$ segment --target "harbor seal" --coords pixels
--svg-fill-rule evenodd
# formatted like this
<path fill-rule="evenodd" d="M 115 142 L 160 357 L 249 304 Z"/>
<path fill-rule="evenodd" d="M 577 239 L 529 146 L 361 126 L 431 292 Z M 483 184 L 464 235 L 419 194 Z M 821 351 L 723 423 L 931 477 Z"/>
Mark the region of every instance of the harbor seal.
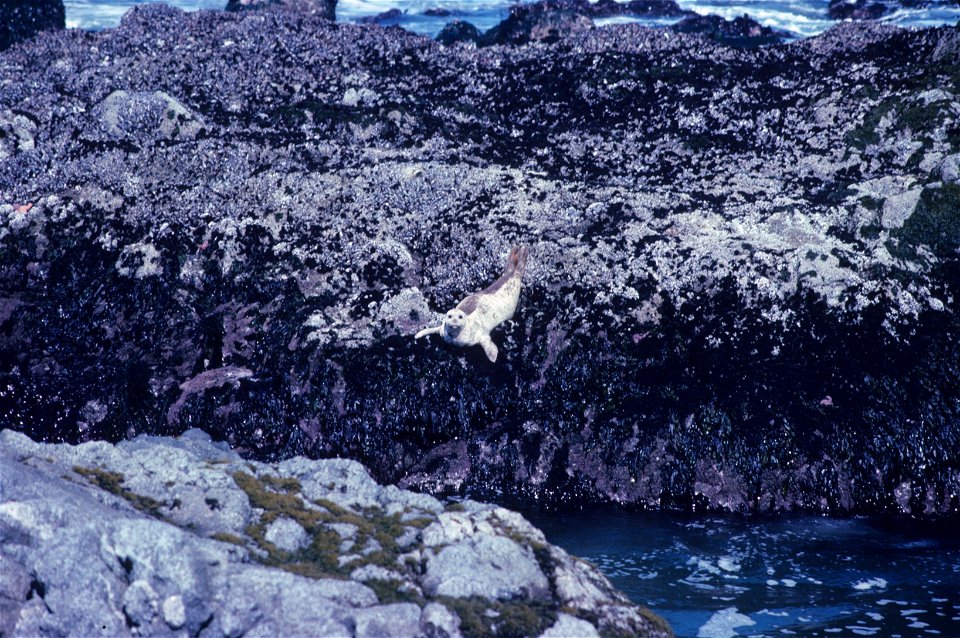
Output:
<path fill-rule="evenodd" d="M 503 274 L 492 284 L 482 291 L 469 295 L 453 309 L 447 312 L 440 326 L 423 329 L 415 335 L 416 339 L 432 334 L 440 334 L 447 342 L 460 347 L 480 345 L 491 362 L 496 362 L 498 354 L 498 349 L 491 339 L 490 332 L 500 324 L 512 318 L 517 306 L 528 254 L 527 246 L 519 246 L 513 248 L 508 256 Z"/>

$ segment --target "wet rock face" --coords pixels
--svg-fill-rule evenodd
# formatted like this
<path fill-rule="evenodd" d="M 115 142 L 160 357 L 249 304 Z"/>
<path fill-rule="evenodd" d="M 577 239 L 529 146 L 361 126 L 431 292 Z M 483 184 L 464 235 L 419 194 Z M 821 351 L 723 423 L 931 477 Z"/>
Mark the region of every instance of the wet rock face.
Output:
<path fill-rule="evenodd" d="M 282 12 L 198 13 L 153 7 L 134 10 L 113 32 L 48 34 L 3 55 L 10 82 L 0 88 L 0 126 L 10 131 L 0 170 L 0 419 L 44 440 L 78 441 L 203 428 L 253 459 L 282 459 L 299 453 L 362 459 L 380 480 L 428 491 L 503 494 L 530 502 L 617 501 L 644 507 L 749 510 L 957 512 L 960 367 L 957 303 L 960 186 L 951 181 L 960 147 L 960 73 L 956 29 L 901 31 L 874 24 L 846 24 L 812 40 L 757 50 L 730 49 L 702 37 L 624 25 L 562 36 L 553 44 L 476 49 L 449 47 L 393 29 L 344 25 Z M 411 336 L 497 276 L 512 244 L 530 245 L 530 260 L 517 316 L 492 334 L 501 354 L 492 366 L 479 348 L 462 350 Z"/>
<path fill-rule="evenodd" d="M 476 45 L 480 43 L 482 35 L 480 31 L 473 25 L 468 22 L 460 20 L 455 20 L 445 25 L 435 39 L 440 43 L 447 46 L 460 43 Z"/>
<path fill-rule="evenodd" d="M 789 34 L 762 25 L 745 14 L 732 20 L 727 20 L 719 16 L 711 15 L 694 15 L 686 17 L 670 27 L 674 31 L 681 33 L 694 33 L 707 35 L 714 40 L 728 45 L 752 47 L 773 44 L 778 42 Z"/>
<path fill-rule="evenodd" d="M 657 1 L 639 0 L 620 2 L 613 0 L 601 0 L 595 3 L 588 0 L 542 0 L 535 3 L 519 4 L 512 7 L 507 18 L 484 33 L 479 32 L 472 24 L 458 20 L 450 22 L 436 37 L 441 44 L 472 43 L 477 46 L 521 45 L 533 42 L 549 43 L 576 33 L 588 31 L 594 27 L 593 19 L 626 16 L 684 17 L 670 28 L 676 32 L 703 34 L 718 42 L 737 47 L 755 47 L 779 42 L 791 34 L 760 25 L 746 14 L 729 21 L 716 15 L 702 16 L 692 11 L 682 9 L 672 0 Z M 400 10 L 395 15 L 389 12 L 363 20 L 385 24 L 396 18 Z"/>
<path fill-rule="evenodd" d="M 887 10 L 886 5 L 880 2 L 874 2 L 870 0 L 831 0 L 828 9 L 828 14 L 831 19 L 838 20 L 852 19 L 853 20 L 874 20 L 879 18 L 885 14 Z M 905 2 L 902 4 L 906 5 L 909 3 Z"/>
<path fill-rule="evenodd" d="M 179 438 L 141 437 L 113 446 L 99 441 L 78 446 L 38 444 L 9 429 L 0 431 L 0 568 L 0 630 L 6 635 L 52 636 L 70 634 L 230 636 L 244 635 L 365 636 L 531 636 L 579 628 L 579 635 L 631 635 L 654 638 L 672 635 L 660 617 L 627 601 L 597 570 L 546 543 L 541 533 L 515 512 L 471 501 L 446 506 L 432 497 L 377 485 L 359 463 L 342 460 L 314 461 L 298 458 L 270 465 L 247 461 L 196 429 Z"/>
<path fill-rule="evenodd" d="M 531 42 L 551 42 L 573 33 L 585 31 L 593 28 L 593 23 L 584 7 L 587 3 L 564 0 L 546 0 L 533 4 L 519 4 L 511 7 L 509 16 L 498 25 L 486 32 L 481 40 L 483 45 L 519 45 Z"/>
<path fill-rule="evenodd" d="M 336 0 L 228 0 L 224 10 L 233 12 L 250 10 L 271 9 L 285 11 L 324 18 L 331 21 L 335 20 Z"/>
<path fill-rule="evenodd" d="M 65 12 L 62 0 L 5 0 L 0 6 L 0 52 L 16 43 L 29 38 L 41 31 L 65 28 Z"/>

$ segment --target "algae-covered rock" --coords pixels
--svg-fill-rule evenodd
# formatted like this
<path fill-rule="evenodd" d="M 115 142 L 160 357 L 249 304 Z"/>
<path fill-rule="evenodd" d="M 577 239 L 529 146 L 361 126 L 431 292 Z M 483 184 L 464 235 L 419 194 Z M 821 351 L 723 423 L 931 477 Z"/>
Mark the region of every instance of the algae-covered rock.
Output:
<path fill-rule="evenodd" d="M 903 30 L 879 23 L 845 23 L 815 38 L 758 49 L 731 48 L 699 35 L 625 25 L 549 31 L 547 39 L 518 46 L 448 47 L 402 30 L 344 24 L 285 10 L 189 13 L 154 5 L 130 10 L 117 29 L 94 33 L 51 31 L 3 52 L 0 92 L 0 199 L 0 422 L 48 441 L 116 440 L 201 427 L 245 458 L 275 461 L 301 455 L 362 460 L 378 481 L 439 493 L 506 495 L 528 502 L 607 501 L 652 508 L 834 512 L 957 512 L 960 368 L 956 196 L 949 158 L 960 154 L 960 77 L 954 28 Z M 481 351 L 411 338 L 466 295 L 493 282 L 516 243 L 531 249 L 517 316 L 492 334 L 501 354 L 491 366 Z M 172 517 L 242 533 L 238 520 L 185 490 Z M 303 476 L 302 492 L 315 500 L 329 494 L 320 477 Z M 370 478 L 357 482 L 356 504 L 378 503 Z M 136 485 L 135 493 L 163 502 L 153 485 Z"/>
<path fill-rule="evenodd" d="M 629 604 L 594 567 L 589 569 L 602 593 L 585 605 L 554 595 L 549 584 L 562 575 L 567 554 L 544 543 L 542 535 L 516 513 L 474 502 L 456 516 L 472 531 L 468 538 L 449 545 L 425 543 L 425 529 L 437 524 L 444 505 L 421 494 L 405 501 L 400 490 L 376 485 L 358 463 L 297 459 L 298 463 L 268 464 L 245 461 L 194 429 L 177 439 L 142 436 L 115 446 L 97 442 L 76 446 L 35 443 L 23 435 L 6 429 L 0 432 L 0 626 L 5 635 L 166 635 L 179 630 L 191 636 L 281 635 L 288 636 L 474 636 L 479 631 L 487 635 L 535 635 L 551 626 L 554 632 L 576 626 L 593 633 L 632 613 L 620 627 L 632 635 L 657 637 L 671 634 L 650 611 Z M 239 526 L 197 525 L 195 518 L 183 517 L 181 495 L 190 493 L 199 480 L 225 487 L 206 504 L 226 522 L 241 518 Z M 330 540 L 335 526 L 352 525 L 357 546 L 376 540 L 377 551 L 358 554 L 347 568 L 336 561 L 352 550 Z M 309 498 L 301 481 L 324 476 L 326 498 Z M 375 494 L 375 505 L 359 506 L 349 496 L 355 488 Z M 497 587 L 459 587 L 474 579 Z M 153 485 L 152 497 L 134 487 Z M 454 552 L 459 562 L 444 561 L 445 552 Z M 163 472 L 154 462 L 166 457 L 168 462 Z"/>

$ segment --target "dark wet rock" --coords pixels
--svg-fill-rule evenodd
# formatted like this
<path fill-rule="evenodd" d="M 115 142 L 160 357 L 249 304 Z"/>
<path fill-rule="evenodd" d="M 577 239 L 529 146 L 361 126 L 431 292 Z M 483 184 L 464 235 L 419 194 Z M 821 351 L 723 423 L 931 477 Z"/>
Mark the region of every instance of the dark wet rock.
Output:
<path fill-rule="evenodd" d="M 331 21 L 335 20 L 336 0 L 228 0 L 225 9 L 232 12 L 249 10 L 270 9 L 280 10 L 324 18 Z"/>
<path fill-rule="evenodd" d="M 957 513 L 958 507 L 960 328 L 957 317 L 960 186 L 948 180 L 960 148 L 960 68 L 953 56 L 957 29 L 902 30 L 876 22 L 846 22 L 816 38 L 758 49 L 734 49 L 697 35 L 625 25 L 570 33 L 551 45 L 452 48 L 396 29 L 377 29 L 279 11 L 188 13 L 153 5 L 130 11 L 118 29 L 95 33 L 52 31 L 4 52 L 0 105 L 6 155 L 0 162 L 0 422 L 47 441 L 116 440 L 201 426 L 246 457 L 263 461 L 302 455 L 361 459 L 380 480 L 426 491 L 480 494 L 544 503 L 615 501 L 635 506 L 770 511 Z M 492 367 L 479 349 L 462 350 L 411 336 L 499 273 L 511 244 L 531 246 L 526 285 L 516 318 L 493 333 L 501 356 Z M 184 520 L 242 530 L 242 519 L 208 508 L 200 493 L 180 495 Z M 200 127 L 192 135 L 163 134 L 160 93 L 181 104 Z M 105 124 L 103 104 L 119 89 L 134 103 L 114 128 Z"/>
<path fill-rule="evenodd" d="M 838 20 L 875 20 L 883 16 L 886 12 L 887 8 L 885 4 L 871 0 L 831 0 L 828 9 L 828 14 L 831 19 Z"/>
<path fill-rule="evenodd" d="M 693 11 L 684 10 L 673 0 L 631 0 L 627 2 L 619 2 L 615 0 L 599 0 L 595 2 L 582 2 L 585 11 L 595 18 L 614 17 L 628 15 L 654 17 L 677 17 L 687 15 L 694 15 Z"/>
<path fill-rule="evenodd" d="M 38 444 L 11 430 L 0 431 L 0 611 L 0 626 L 7 635 L 167 635 L 180 630 L 190 635 L 387 636 L 535 635 L 574 626 L 586 632 L 657 637 L 670 635 L 661 618 L 630 603 L 595 569 L 546 543 L 541 533 L 515 512 L 470 501 L 447 507 L 432 498 L 377 485 L 358 462 L 294 459 L 278 464 L 250 463 L 195 429 L 180 438 L 140 437 L 114 446 L 97 441 L 78 446 Z M 199 484 L 219 487 L 209 492 L 204 507 L 230 523 L 221 527 L 184 516 L 185 501 Z M 338 528 L 354 527 L 350 540 L 341 543 Z M 377 544 L 375 552 L 356 552 L 356 545 Z M 371 500 L 358 507 L 354 494 L 367 494 Z"/>
<path fill-rule="evenodd" d="M 481 46 L 502 45 L 521 45 L 530 42 L 551 42 L 593 28 L 593 19 L 616 17 L 620 16 L 671 17 L 689 16 L 696 19 L 697 13 L 681 9 L 673 0 L 632 0 L 628 2 L 619 2 L 615 0 L 601 0 L 594 2 L 587 0 L 541 0 L 535 3 L 519 4 L 511 7 L 509 16 L 500 23 L 483 34 L 478 41 Z M 712 32 L 723 28 L 714 25 Z M 720 23 L 726 22 L 719 18 Z"/>
<path fill-rule="evenodd" d="M 468 22 L 459 20 L 454 20 L 444 26 L 436 38 L 438 42 L 444 45 L 461 44 L 479 44 L 482 38 L 482 34 L 475 26 Z"/>
<path fill-rule="evenodd" d="M 500 23 L 483 34 L 482 43 L 487 46 L 494 45 L 521 45 L 530 42 L 551 42 L 567 37 L 571 34 L 593 29 L 593 22 L 585 13 L 583 9 L 584 0 L 543 0 L 534 4 L 520 4 L 511 7 L 509 16 Z"/>
<path fill-rule="evenodd" d="M 706 35 L 716 41 L 730 45 L 744 47 L 753 47 L 772 44 L 779 42 L 790 34 L 760 24 L 749 16 L 745 15 L 730 20 L 714 15 L 691 15 L 670 26 L 670 29 L 680 33 L 701 34 Z"/>
<path fill-rule="evenodd" d="M 397 8 L 392 8 L 377 15 L 358 18 L 357 22 L 363 24 L 394 24 L 404 15 L 403 11 Z"/>
<path fill-rule="evenodd" d="M 62 0 L 4 0 L 0 5 L 0 52 L 16 43 L 27 39 L 42 31 L 65 28 L 65 10 Z"/>
<path fill-rule="evenodd" d="M 434 17 L 447 17 L 451 15 L 450 11 L 441 7 L 435 8 L 430 8 L 423 11 L 423 15 Z"/>

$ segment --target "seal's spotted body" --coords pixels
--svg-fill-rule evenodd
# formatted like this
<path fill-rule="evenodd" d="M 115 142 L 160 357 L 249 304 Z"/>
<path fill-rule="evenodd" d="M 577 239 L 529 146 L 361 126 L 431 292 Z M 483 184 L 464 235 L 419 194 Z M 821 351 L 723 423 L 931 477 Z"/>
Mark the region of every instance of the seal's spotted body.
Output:
<path fill-rule="evenodd" d="M 415 339 L 431 334 L 438 333 L 449 343 L 462 347 L 480 345 L 491 362 L 496 362 L 498 349 L 490 337 L 490 332 L 500 324 L 512 318 L 517 306 L 527 259 L 528 249 L 524 246 L 513 248 L 508 258 L 504 272 L 493 284 L 482 291 L 469 295 L 453 309 L 447 312 L 441 326 L 424 329 L 417 333 Z"/>

